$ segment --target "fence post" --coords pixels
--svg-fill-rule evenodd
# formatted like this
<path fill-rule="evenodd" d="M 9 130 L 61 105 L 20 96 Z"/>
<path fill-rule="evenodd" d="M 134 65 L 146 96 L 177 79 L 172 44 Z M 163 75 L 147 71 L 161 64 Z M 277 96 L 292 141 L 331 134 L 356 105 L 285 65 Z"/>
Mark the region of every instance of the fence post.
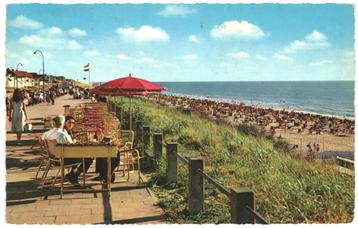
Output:
<path fill-rule="evenodd" d="M 188 196 L 189 206 L 189 213 L 192 215 L 196 214 L 202 211 L 203 210 L 204 200 L 204 185 L 203 176 L 198 172 L 198 168 L 204 171 L 203 168 L 203 160 L 200 158 L 189 158 L 189 192 Z"/>
<path fill-rule="evenodd" d="M 116 108 L 116 116 L 121 122 L 121 110 L 123 108 L 119 105 L 117 105 Z"/>
<path fill-rule="evenodd" d="M 154 158 L 157 162 L 161 160 L 162 154 L 162 146 L 163 148 L 162 142 L 163 140 L 162 133 L 154 133 L 153 136 L 153 148 Z"/>
<path fill-rule="evenodd" d="M 166 147 L 167 161 L 167 170 L 166 174 L 167 178 L 167 182 L 172 183 L 176 183 L 177 181 L 177 152 L 178 144 L 176 143 L 168 143 Z"/>
<path fill-rule="evenodd" d="M 231 223 L 236 224 L 254 224 L 254 216 L 248 213 L 246 207 L 247 206 L 248 206 L 253 209 L 255 209 L 254 199 L 254 195 L 253 191 L 247 188 L 239 188 L 235 189 L 231 189 L 230 197 L 231 211 Z"/>
<path fill-rule="evenodd" d="M 143 126 L 143 149 L 144 153 L 148 148 L 150 143 L 150 127 L 148 126 Z"/>
<path fill-rule="evenodd" d="M 141 133 L 142 129 L 142 122 L 141 120 L 137 120 L 135 125 L 136 127 L 136 132 L 135 130 L 136 136 L 136 138 L 135 136 L 137 143 L 141 140 L 142 140 L 141 135 L 142 137 L 142 131 Z M 143 143 L 142 141 L 141 143 Z"/>

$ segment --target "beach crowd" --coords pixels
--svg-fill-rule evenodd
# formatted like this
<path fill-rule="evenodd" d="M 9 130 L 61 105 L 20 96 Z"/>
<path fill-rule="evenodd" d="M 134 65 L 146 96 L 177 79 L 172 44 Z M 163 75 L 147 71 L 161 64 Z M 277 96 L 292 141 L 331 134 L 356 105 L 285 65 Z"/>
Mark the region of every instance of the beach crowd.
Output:
<path fill-rule="evenodd" d="M 211 119 L 226 121 L 234 125 L 244 124 L 257 126 L 261 129 L 268 135 L 280 138 L 282 133 L 305 135 L 317 135 L 326 134 L 341 137 L 354 135 L 354 128 L 355 124 L 354 120 L 332 116 L 328 116 L 309 113 L 298 112 L 293 110 L 282 110 L 245 105 L 244 103 L 232 103 L 215 101 L 207 99 L 201 99 L 189 97 L 161 94 L 148 94 L 146 97 L 151 100 L 158 103 L 179 107 L 185 110 L 205 116 Z M 307 145 L 308 151 L 319 151 L 321 146 L 317 143 Z"/>

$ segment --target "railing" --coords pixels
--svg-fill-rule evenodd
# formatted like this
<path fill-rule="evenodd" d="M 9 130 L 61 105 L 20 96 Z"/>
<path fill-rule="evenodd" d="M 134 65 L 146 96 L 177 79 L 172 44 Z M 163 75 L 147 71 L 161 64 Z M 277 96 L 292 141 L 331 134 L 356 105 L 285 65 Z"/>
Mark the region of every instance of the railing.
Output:
<path fill-rule="evenodd" d="M 193 215 L 203 211 L 204 209 L 204 179 L 216 188 L 223 194 L 228 197 L 230 201 L 231 223 L 240 224 L 254 224 L 255 222 L 262 224 L 269 224 L 260 214 L 255 211 L 254 193 L 251 189 L 245 188 L 232 188 L 229 190 L 223 186 L 217 181 L 208 175 L 204 170 L 204 162 L 202 158 L 187 157 L 178 152 L 178 143 L 166 143 L 163 139 L 163 133 L 151 133 L 149 126 L 143 126 L 143 122 L 138 120 L 131 126 L 135 126 L 135 139 L 142 142 L 141 145 L 144 156 L 154 163 L 161 161 L 163 152 L 163 147 L 165 147 L 167 159 L 166 172 L 167 183 L 176 183 L 178 175 L 178 159 L 186 166 L 189 173 L 188 204 L 190 214 Z M 114 111 L 119 119 L 123 119 L 123 114 L 122 107 L 109 103 L 110 111 Z M 150 153 L 149 147 L 151 138 L 152 138 L 153 148 L 153 154 Z M 134 119 L 130 120 L 134 122 Z"/>
<path fill-rule="evenodd" d="M 339 166 L 341 166 L 348 169 L 354 170 L 354 160 L 352 160 L 338 156 L 336 158 L 336 164 Z"/>
<path fill-rule="evenodd" d="M 176 183 L 178 175 L 178 160 L 186 166 L 189 173 L 188 204 L 190 214 L 193 215 L 203 211 L 204 209 L 204 179 L 210 184 L 212 185 L 229 198 L 231 211 L 231 223 L 242 224 L 254 224 L 255 222 L 262 224 L 269 224 L 262 216 L 253 209 L 255 204 L 254 201 L 254 192 L 247 188 L 237 188 L 228 190 L 217 181 L 208 175 L 204 170 L 204 162 L 202 158 L 187 157 L 178 152 L 178 143 L 168 143 L 164 142 L 162 133 L 156 133 L 150 134 L 150 127 L 143 127 L 143 148 L 145 152 L 149 149 L 150 141 L 150 136 L 152 136 L 153 144 L 153 153 L 154 161 L 159 162 L 162 158 L 163 147 L 165 147 L 167 159 L 166 172 L 167 183 Z M 137 129 L 140 128 L 141 122 L 136 122 Z M 149 154 L 147 151 L 145 154 Z"/>

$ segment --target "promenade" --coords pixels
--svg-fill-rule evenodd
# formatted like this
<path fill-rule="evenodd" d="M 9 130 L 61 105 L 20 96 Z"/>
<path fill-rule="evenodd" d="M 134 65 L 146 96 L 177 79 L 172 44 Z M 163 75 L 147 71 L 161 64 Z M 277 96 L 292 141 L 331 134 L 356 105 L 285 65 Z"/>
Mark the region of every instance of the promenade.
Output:
<path fill-rule="evenodd" d="M 7 119 L 6 128 L 7 132 L 6 137 L 6 222 L 10 224 L 151 224 L 164 223 L 164 212 L 158 205 L 158 201 L 145 186 L 138 186 L 137 174 L 132 173 L 128 182 L 127 177 L 123 177 L 119 174 L 116 175 L 116 181 L 112 186 L 111 196 L 109 197 L 107 192 L 87 193 L 79 191 L 64 194 L 61 200 L 58 191 L 42 190 L 38 189 L 38 185 L 34 178 L 41 158 L 37 143 L 37 136 L 44 132 L 43 127 L 42 118 L 45 116 L 62 114 L 64 109 L 62 105 L 69 105 L 74 106 L 82 102 L 87 102 L 90 100 L 74 100 L 69 95 L 65 95 L 56 99 L 54 106 L 44 103 L 33 106 L 27 108 L 29 117 L 30 118 L 34 128 L 32 132 L 23 134 L 21 146 L 16 145 L 16 138 L 15 134 L 10 133 L 11 126 Z M 94 163 L 92 165 L 90 172 L 94 170 Z"/>

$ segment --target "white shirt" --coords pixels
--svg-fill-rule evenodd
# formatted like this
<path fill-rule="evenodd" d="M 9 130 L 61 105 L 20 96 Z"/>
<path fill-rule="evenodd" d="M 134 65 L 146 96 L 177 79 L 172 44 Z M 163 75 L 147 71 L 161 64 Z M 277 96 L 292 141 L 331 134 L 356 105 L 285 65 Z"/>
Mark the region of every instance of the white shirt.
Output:
<path fill-rule="evenodd" d="M 61 128 L 54 128 L 47 131 L 42 134 L 42 138 L 49 140 L 56 140 L 58 144 L 59 143 L 64 144 L 73 143 L 73 141 L 71 137 L 67 132 L 67 131 Z"/>

